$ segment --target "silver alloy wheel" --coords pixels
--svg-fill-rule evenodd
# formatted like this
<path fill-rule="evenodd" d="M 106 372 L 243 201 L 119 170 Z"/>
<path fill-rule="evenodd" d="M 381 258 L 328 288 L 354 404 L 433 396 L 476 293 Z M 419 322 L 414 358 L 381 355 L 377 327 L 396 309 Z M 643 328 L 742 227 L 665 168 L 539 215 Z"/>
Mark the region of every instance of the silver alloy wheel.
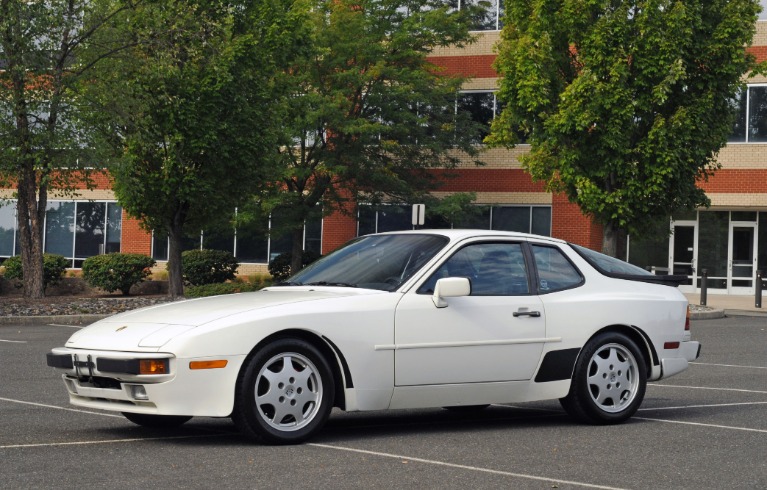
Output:
<path fill-rule="evenodd" d="M 259 372 L 256 381 L 255 400 L 259 416 L 270 426 L 280 431 L 296 431 L 308 425 L 315 417 L 319 411 L 323 393 L 322 380 L 315 365 L 306 357 L 294 352 L 278 354 L 265 363 Z"/>
<path fill-rule="evenodd" d="M 623 345 L 615 343 L 610 343 L 602 346 L 594 353 L 589 362 L 587 380 L 588 390 L 595 404 L 602 410 L 609 413 L 617 413 L 629 406 L 636 396 L 639 388 L 638 363 L 629 349 Z"/>

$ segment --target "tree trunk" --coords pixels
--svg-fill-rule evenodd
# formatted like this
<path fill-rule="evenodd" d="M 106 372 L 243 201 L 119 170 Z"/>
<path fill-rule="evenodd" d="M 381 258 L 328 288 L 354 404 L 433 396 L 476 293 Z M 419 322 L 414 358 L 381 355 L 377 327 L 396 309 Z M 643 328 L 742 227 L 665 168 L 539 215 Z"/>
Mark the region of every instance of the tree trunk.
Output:
<path fill-rule="evenodd" d="M 291 275 L 297 273 L 302 267 L 304 227 L 302 225 L 300 228 L 294 228 L 291 233 L 292 235 L 291 267 Z"/>
<path fill-rule="evenodd" d="M 19 191 L 18 196 L 17 210 L 18 216 L 18 229 L 21 248 L 23 279 L 23 294 L 26 299 L 40 299 L 44 297 L 45 293 L 43 258 L 42 229 L 43 221 L 39 216 L 36 200 L 27 198 L 26 192 Z"/>
<path fill-rule="evenodd" d="M 620 235 L 620 230 L 614 221 L 611 221 L 604 225 L 604 234 L 602 240 L 602 253 L 611 257 L 618 257 L 618 238 Z"/>
<path fill-rule="evenodd" d="M 183 292 L 182 253 L 182 246 L 183 228 L 178 226 L 172 226 L 169 232 L 168 269 L 168 294 L 173 301 L 183 297 Z"/>
<path fill-rule="evenodd" d="M 43 257 L 43 231 L 45 211 L 47 203 L 47 193 L 45 188 L 41 186 L 39 201 L 36 192 L 37 185 L 33 162 L 31 155 L 25 158 L 17 187 L 17 223 L 21 250 L 23 274 L 24 297 L 28 299 L 40 299 L 44 297 L 45 293 Z"/>

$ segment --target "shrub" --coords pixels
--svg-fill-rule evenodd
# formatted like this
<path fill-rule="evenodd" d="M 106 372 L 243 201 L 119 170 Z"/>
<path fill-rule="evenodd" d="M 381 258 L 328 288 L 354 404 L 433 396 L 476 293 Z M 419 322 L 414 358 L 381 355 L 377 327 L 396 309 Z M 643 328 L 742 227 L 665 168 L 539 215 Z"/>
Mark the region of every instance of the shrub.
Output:
<path fill-rule="evenodd" d="M 224 283 L 225 281 L 234 279 L 239 263 L 231 252 L 218 250 L 204 250 L 189 250 L 182 253 L 182 272 L 185 283 L 191 285 L 195 286 L 207 284 Z"/>
<path fill-rule="evenodd" d="M 111 254 L 99 255 L 90 257 L 84 261 L 82 268 L 84 278 L 89 285 L 100 288 L 110 293 L 119 290 L 124 295 L 128 295 L 132 286 L 145 280 L 151 273 L 150 268 L 155 265 L 155 261 L 150 257 L 140 254 L 109 253 Z"/>
<path fill-rule="evenodd" d="M 286 252 L 281 254 L 280 254 L 269 263 L 268 269 L 275 282 L 283 281 L 293 274 L 290 269 L 292 258 L 292 252 Z M 309 250 L 303 252 L 302 257 L 302 268 L 318 259 L 321 255 Z"/>
<path fill-rule="evenodd" d="M 72 263 L 61 255 L 45 253 L 43 256 L 43 277 L 44 289 L 51 285 L 55 285 L 59 283 L 66 269 Z M 23 281 L 23 268 L 21 256 L 13 256 L 4 261 L 3 265 L 5 269 L 4 278 L 8 280 L 14 280 Z M 23 287 L 22 284 L 17 287 Z"/>
<path fill-rule="evenodd" d="M 220 283 L 191 286 L 185 289 L 184 294 L 186 298 L 194 298 L 218 295 L 256 291 L 264 287 L 260 284 L 244 282 L 227 282 L 225 283 Z"/>

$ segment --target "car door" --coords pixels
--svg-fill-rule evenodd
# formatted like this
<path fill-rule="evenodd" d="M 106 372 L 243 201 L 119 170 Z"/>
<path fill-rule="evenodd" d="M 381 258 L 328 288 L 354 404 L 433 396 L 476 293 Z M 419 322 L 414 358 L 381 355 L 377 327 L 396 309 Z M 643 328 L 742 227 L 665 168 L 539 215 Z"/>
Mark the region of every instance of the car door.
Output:
<path fill-rule="evenodd" d="M 406 294 L 398 305 L 395 317 L 395 386 L 404 386 L 506 381 L 530 379 L 538 364 L 545 338 L 545 312 L 537 295 L 531 294 L 530 266 L 522 242 L 502 241 L 482 242 L 466 244 L 447 258 L 422 285 Z M 447 298 L 447 307 L 437 307 L 432 297 L 436 281 L 444 277 L 468 277 L 471 283 L 471 295 Z"/>

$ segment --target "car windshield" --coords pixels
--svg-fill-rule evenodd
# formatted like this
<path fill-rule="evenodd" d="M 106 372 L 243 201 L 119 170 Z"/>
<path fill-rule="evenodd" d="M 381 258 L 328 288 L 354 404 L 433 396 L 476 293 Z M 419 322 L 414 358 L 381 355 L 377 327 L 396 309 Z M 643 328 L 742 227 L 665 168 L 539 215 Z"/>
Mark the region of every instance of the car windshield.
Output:
<path fill-rule="evenodd" d="M 598 270 L 604 274 L 614 274 L 637 275 L 653 275 L 653 274 L 639 267 L 613 257 L 608 256 L 574 244 L 570 244 L 574 249 Z"/>
<path fill-rule="evenodd" d="M 420 234 L 396 234 L 392 235 L 372 235 L 359 238 L 305 268 L 278 286 L 308 285 L 353 287 L 391 291 L 395 290 L 418 270 L 447 244 L 448 240 L 445 236 Z"/>

